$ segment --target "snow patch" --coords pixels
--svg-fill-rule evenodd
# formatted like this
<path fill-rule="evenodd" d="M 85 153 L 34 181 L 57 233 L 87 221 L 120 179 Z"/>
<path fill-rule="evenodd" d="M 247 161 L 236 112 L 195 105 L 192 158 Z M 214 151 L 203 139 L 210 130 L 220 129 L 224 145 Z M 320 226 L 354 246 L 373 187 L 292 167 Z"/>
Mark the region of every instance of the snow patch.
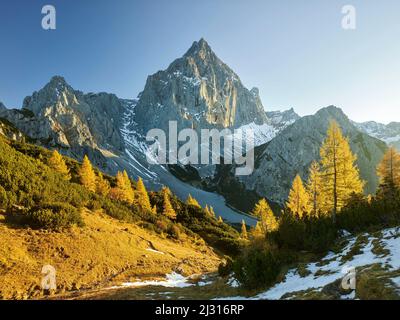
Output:
<path fill-rule="evenodd" d="M 125 288 L 136 287 L 155 286 L 159 286 L 171 288 L 182 288 L 189 287 L 195 285 L 192 283 L 187 283 L 190 278 L 186 277 L 174 272 L 170 273 L 172 274 L 167 274 L 165 280 L 152 280 L 142 281 L 130 282 L 122 283 L 121 286 L 117 286 L 112 288 Z"/>

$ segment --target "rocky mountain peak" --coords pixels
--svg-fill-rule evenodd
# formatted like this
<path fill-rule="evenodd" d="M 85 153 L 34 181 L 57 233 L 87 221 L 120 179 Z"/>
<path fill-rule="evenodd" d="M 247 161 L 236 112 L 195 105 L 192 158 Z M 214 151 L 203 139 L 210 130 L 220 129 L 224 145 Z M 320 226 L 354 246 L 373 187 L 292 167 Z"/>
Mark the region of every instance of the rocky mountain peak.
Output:
<path fill-rule="evenodd" d="M 222 82 L 226 79 L 231 79 L 236 81 L 240 81 L 239 77 L 225 64 L 220 60 L 206 41 L 202 37 L 199 41 L 195 41 L 187 52 L 181 57 L 172 62 L 166 71 L 170 73 L 175 73 L 182 74 L 187 77 L 195 79 L 198 81 L 209 79 L 208 80 L 214 79 L 214 81 Z"/>
<path fill-rule="evenodd" d="M 86 154 L 96 163 L 100 165 L 105 162 L 101 150 L 105 149 L 117 153 L 124 150 L 124 142 L 120 131 L 126 103 L 113 94 L 101 93 L 93 93 L 85 94 L 72 88 L 62 76 L 54 76 L 43 88 L 24 99 L 23 110 L 6 110 L 0 113 L 29 137 L 36 139 L 48 147 L 60 147 L 65 154 L 80 159 Z"/>
<path fill-rule="evenodd" d="M 332 105 L 325 107 L 317 111 L 316 115 L 319 116 L 329 117 L 330 116 L 335 117 L 344 118 L 348 120 L 348 118 L 344 113 L 342 109 L 336 106 Z"/>
<path fill-rule="evenodd" d="M 7 109 L 4 104 L 0 101 L 0 111 L 5 110 Z"/>
<path fill-rule="evenodd" d="M 61 90 L 65 89 L 66 88 L 71 88 L 67 82 L 66 81 L 64 77 L 56 75 L 51 78 L 49 82 L 46 86 L 52 87 L 53 88 L 57 88 Z"/>
<path fill-rule="evenodd" d="M 400 122 L 392 122 L 386 125 L 386 124 L 381 123 L 374 121 L 368 121 L 362 123 L 352 122 L 360 131 L 385 142 L 390 146 L 392 146 L 400 150 Z"/>
<path fill-rule="evenodd" d="M 353 131 L 357 129 L 353 123 L 343 111 L 341 108 L 332 105 L 327 107 L 323 108 L 316 112 L 314 116 L 313 116 L 320 125 L 324 130 L 328 127 L 330 122 L 333 120 L 337 122 L 341 128 L 345 135 L 346 134 Z"/>
<path fill-rule="evenodd" d="M 74 105 L 78 104 L 78 100 L 76 96 L 76 92 L 74 90 L 66 81 L 63 77 L 59 76 L 54 76 L 43 88 L 29 96 L 25 98 L 23 104 L 23 108 L 32 111 L 36 115 L 47 112 L 49 108 L 65 108 Z"/>
<path fill-rule="evenodd" d="M 295 109 L 291 108 L 290 109 L 282 111 L 270 111 L 266 112 L 266 114 L 268 118 L 268 122 L 274 127 L 277 132 L 281 131 L 301 118 L 294 110 Z"/>
<path fill-rule="evenodd" d="M 192 45 L 189 49 L 185 54 L 184 56 L 187 57 L 193 57 L 197 56 L 205 58 L 208 57 L 208 58 L 212 56 L 215 57 L 215 55 L 211 48 L 207 42 L 204 38 L 202 38 L 198 41 L 194 41 Z"/>
<path fill-rule="evenodd" d="M 244 87 L 239 78 L 232 69 L 231 69 L 219 59 L 205 40 L 201 39 L 192 44 L 189 50 L 181 57 L 172 62 L 166 70 L 160 71 L 148 77 L 145 88 L 141 94 L 135 112 L 135 122 L 141 125 L 144 132 L 154 128 L 167 129 L 169 121 L 178 121 L 178 128 L 235 128 L 252 123 L 262 124 L 266 123 L 267 119 L 259 96 L 254 94 Z"/>

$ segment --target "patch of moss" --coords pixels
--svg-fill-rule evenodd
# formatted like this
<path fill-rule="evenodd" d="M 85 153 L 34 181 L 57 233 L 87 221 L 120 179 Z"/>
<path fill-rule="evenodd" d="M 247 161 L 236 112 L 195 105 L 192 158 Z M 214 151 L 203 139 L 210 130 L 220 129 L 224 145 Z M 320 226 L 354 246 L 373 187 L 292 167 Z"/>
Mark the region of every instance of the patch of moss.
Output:
<path fill-rule="evenodd" d="M 298 273 L 301 277 L 306 277 L 311 274 L 311 270 L 310 272 L 307 268 L 307 265 L 303 263 L 299 264 L 299 265 L 297 269 Z"/>
<path fill-rule="evenodd" d="M 372 242 L 373 247 L 371 251 L 372 251 L 372 253 L 379 257 L 384 257 L 390 254 L 390 250 L 389 250 L 383 246 L 379 239 L 374 239 Z"/>
<path fill-rule="evenodd" d="M 358 274 L 356 288 L 356 298 L 363 300 L 400 300 L 400 296 L 390 279 L 391 273 L 387 273 L 380 265 L 374 265 L 374 266 L 365 270 Z"/>
<path fill-rule="evenodd" d="M 369 240 L 368 235 L 364 234 L 363 234 L 359 236 L 358 236 L 354 244 L 347 254 L 342 257 L 341 262 L 344 263 L 350 260 L 355 256 L 363 253 L 362 249 L 368 244 Z"/>

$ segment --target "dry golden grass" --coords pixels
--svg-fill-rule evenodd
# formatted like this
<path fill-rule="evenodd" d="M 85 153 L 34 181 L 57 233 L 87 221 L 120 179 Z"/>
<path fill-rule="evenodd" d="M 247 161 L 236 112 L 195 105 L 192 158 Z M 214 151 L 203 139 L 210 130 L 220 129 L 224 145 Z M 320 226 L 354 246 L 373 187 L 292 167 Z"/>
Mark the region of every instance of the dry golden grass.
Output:
<path fill-rule="evenodd" d="M 86 211 L 82 213 L 86 226 L 82 228 L 75 227 L 61 232 L 53 232 L 9 227 L 4 221 L 4 216 L 0 215 L 0 298 L 7 299 L 39 298 L 42 292 L 40 284 L 42 278 L 41 271 L 42 267 L 47 264 L 54 266 L 57 272 L 57 294 L 72 290 L 107 286 L 140 277 L 150 278 L 164 275 L 173 271 L 186 275 L 216 271 L 221 258 L 209 247 L 197 239 L 185 237 L 179 241 L 173 241 L 132 224 L 121 222 L 111 218 L 99 212 L 94 213 Z M 146 249 L 158 250 L 164 254 L 153 252 Z"/>

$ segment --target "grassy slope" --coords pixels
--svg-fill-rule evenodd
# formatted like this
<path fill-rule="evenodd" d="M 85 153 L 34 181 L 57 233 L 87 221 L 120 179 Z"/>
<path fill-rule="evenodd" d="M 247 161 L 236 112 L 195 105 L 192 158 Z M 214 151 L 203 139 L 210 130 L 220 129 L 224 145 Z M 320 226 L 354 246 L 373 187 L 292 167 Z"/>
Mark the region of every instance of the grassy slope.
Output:
<path fill-rule="evenodd" d="M 206 216 L 202 210 L 195 209 L 173 199 L 178 209 L 178 224 L 172 223 L 160 213 L 154 215 L 142 211 L 135 207 L 116 202 L 89 192 L 76 182 L 76 171 L 80 164 L 71 159 L 66 159 L 74 178 L 69 182 L 65 181 L 62 176 L 52 170 L 45 164 L 50 154 L 48 150 L 25 143 L 14 143 L 0 136 L 0 244 L 0 299 L 40 297 L 41 268 L 46 264 L 52 264 L 57 270 L 58 292 L 86 287 L 103 286 L 113 281 L 129 281 L 131 276 L 161 276 L 174 270 L 185 275 L 215 271 L 221 261 L 220 257 L 209 245 L 215 245 L 220 249 L 230 245 L 238 238 L 238 233 L 228 226 Z M 14 219 L 15 215 L 10 208 L 19 207 L 30 208 L 51 201 L 68 203 L 80 210 L 85 226 L 81 228 L 76 226 L 58 231 L 36 230 Z M 168 231 L 158 228 L 160 220 L 165 225 L 175 225 L 179 231 L 179 237 L 173 237 Z M 207 230 L 207 235 L 201 238 L 203 230 Z M 145 250 L 150 248 L 165 254 Z M 153 194 L 152 198 L 160 197 Z"/>
<path fill-rule="evenodd" d="M 74 227 L 67 231 L 59 232 L 54 232 L 39 230 L 13 228 L 4 222 L 4 216 L 0 214 L 0 283 L 0 297 L 7 299 L 14 298 L 31 298 L 40 296 L 41 269 L 46 263 L 54 266 L 57 271 L 57 282 L 58 292 L 90 287 L 103 286 L 144 276 L 153 277 L 176 271 L 186 275 L 215 271 L 221 259 L 207 246 L 201 241 L 188 238 L 183 240 L 175 241 L 163 238 L 135 225 L 116 220 L 101 213 L 86 211 L 82 213 L 85 223 L 83 228 Z M 148 251 L 149 247 L 165 254 Z"/>

